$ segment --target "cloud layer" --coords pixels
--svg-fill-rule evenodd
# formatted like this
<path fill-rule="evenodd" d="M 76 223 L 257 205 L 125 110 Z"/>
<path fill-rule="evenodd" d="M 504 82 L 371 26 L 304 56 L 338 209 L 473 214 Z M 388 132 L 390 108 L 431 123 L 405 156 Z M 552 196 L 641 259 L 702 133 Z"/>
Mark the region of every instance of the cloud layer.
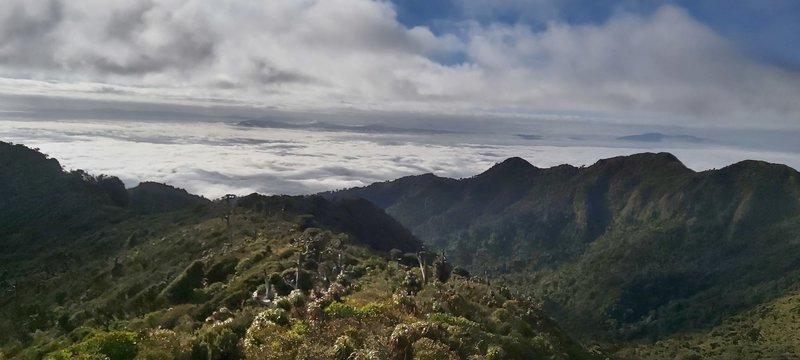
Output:
<path fill-rule="evenodd" d="M 800 168 L 796 151 L 756 150 L 707 142 L 668 142 L 652 143 L 617 140 L 617 128 L 583 128 L 562 133 L 540 133 L 534 140 L 529 136 L 476 133 L 421 135 L 394 133 L 357 133 L 337 131 L 322 132 L 309 130 L 236 127 L 234 122 L 193 122 L 69 120 L 4 120 L 0 129 L 0 139 L 35 147 L 58 159 L 66 169 L 84 169 L 94 174 L 108 174 L 118 176 L 130 187 L 147 180 L 169 183 L 209 197 L 218 197 L 227 193 L 247 194 L 252 192 L 302 194 L 363 185 L 410 175 L 432 172 L 438 175 L 458 178 L 472 176 L 509 157 L 520 156 L 543 168 L 562 164 L 589 165 L 602 158 L 648 151 L 670 151 L 695 170 L 721 167 L 747 158 L 768 160 Z"/>
<path fill-rule="evenodd" d="M 621 12 L 600 25 L 576 25 L 554 22 L 536 31 L 527 25 L 464 21 L 437 33 L 425 26 L 407 27 L 398 22 L 393 4 L 383 1 L 357 0 L 249 0 L 243 1 L 179 0 L 79 1 L 53 0 L 38 1 L 8 0 L 0 10 L 0 92 L 147 101 L 238 104 L 296 109 L 330 109 L 345 108 L 440 112 L 529 112 L 546 111 L 596 112 L 622 117 L 655 119 L 666 113 L 678 121 L 765 127 L 795 126 L 800 112 L 800 73 L 760 63 L 738 52 L 727 41 L 677 7 L 664 6 L 648 16 Z M 478 10 L 480 2 L 465 1 L 465 8 Z"/>

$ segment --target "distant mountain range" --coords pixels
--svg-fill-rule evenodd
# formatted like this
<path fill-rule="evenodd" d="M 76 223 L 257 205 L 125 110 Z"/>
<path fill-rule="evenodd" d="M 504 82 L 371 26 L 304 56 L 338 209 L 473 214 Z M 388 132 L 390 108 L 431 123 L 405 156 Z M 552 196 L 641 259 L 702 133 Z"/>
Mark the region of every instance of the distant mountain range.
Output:
<path fill-rule="evenodd" d="M 446 134 L 455 132 L 444 130 L 430 129 L 394 127 L 376 124 L 362 125 L 342 125 L 317 121 L 300 123 L 290 122 L 286 122 L 269 118 L 263 118 L 259 119 L 251 119 L 238 122 L 236 126 L 247 127 L 274 128 L 279 129 L 309 129 L 327 131 L 336 131 L 366 133 L 398 133 L 421 134 Z"/>
<path fill-rule="evenodd" d="M 545 307 L 577 333 L 592 338 L 635 338 L 667 335 L 715 324 L 729 315 L 779 296 L 800 285 L 800 174 L 790 167 L 757 161 L 745 161 L 714 171 L 695 172 L 683 165 L 676 157 L 665 153 L 647 153 L 601 160 L 589 167 L 558 166 L 541 170 L 520 158 L 511 158 L 474 177 L 458 180 L 426 174 L 323 195 L 332 199 L 363 197 L 383 208 L 432 248 L 443 250 L 460 265 L 530 291 L 545 301 Z"/>
<path fill-rule="evenodd" d="M 654 132 L 652 133 L 645 133 L 634 135 L 622 136 L 617 138 L 617 140 L 629 141 L 644 142 L 662 142 L 666 141 L 696 143 L 706 142 L 709 140 L 702 138 L 698 137 L 689 135 L 669 135 L 661 133 Z"/>

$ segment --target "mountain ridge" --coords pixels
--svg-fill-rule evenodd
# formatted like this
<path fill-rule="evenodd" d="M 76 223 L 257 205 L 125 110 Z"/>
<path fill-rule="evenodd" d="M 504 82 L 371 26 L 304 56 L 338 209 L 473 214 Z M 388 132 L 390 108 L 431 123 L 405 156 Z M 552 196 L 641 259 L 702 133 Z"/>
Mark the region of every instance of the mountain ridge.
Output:
<path fill-rule="evenodd" d="M 401 181 L 323 194 L 331 198 L 353 197 L 380 198 L 379 204 L 431 247 L 448 252 L 458 263 L 480 273 L 486 271 L 499 279 L 522 284 L 533 293 L 545 299 L 550 309 L 576 333 L 610 337 L 665 336 L 682 330 L 712 325 L 727 316 L 782 294 L 798 279 L 800 264 L 791 259 L 800 255 L 800 249 L 792 239 L 800 234 L 800 174 L 788 166 L 758 161 L 742 161 L 720 169 L 697 172 L 686 167 L 676 156 L 666 153 L 645 153 L 600 160 L 588 167 L 561 166 L 497 176 L 509 164 L 502 162 L 475 177 L 458 180 L 426 176 L 425 182 L 406 177 Z M 718 309 L 702 316 L 688 315 L 704 306 Z M 771 283 L 772 289 L 753 296 L 752 290 Z M 713 296 L 724 297 L 720 307 L 711 305 Z M 654 295 L 644 295 L 654 287 L 668 290 Z M 392 192 L 391 202 L 381 196 Z"/>

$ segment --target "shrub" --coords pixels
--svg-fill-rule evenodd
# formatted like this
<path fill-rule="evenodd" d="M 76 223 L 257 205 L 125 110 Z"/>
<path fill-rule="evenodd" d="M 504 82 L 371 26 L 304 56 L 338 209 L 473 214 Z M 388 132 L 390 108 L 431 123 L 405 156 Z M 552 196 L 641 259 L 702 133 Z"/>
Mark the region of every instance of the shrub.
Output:
<path fill-rule="evenodd" d="M 355 350 L 354 345 L 352 339 L 348 336 L 344 335 L 337 338 L 331 350 L 331 358 L 337 360 L 346 360 L 350 359 L 353 354 Z"/>
<path fill-rule="evenodd" d="M 434 263 L 434 270 L 437 278 L 440 282 L 444 283 L 448 281 L 451 275 L 453 268 L 451 264 L 445 261 L 438 261 Z"/>
<path fill-rule="evenodd" d="M 311 273 L 300 269 L 299 283 L 295 284 L 297 289 L 303 290 L 305 293 L 313 288 L 313 279 Z M 297 268 L 290 268 L 282 272 L 281 276 L 286 282 L 289 278 L 293 283 L 297 277 Z"/>
<path fill-rule="evenodd" d="M 251 258 L 245 258 L 241 260 L 240 260 L 236 266 L 235 269 L 235 273 L 237 274 L 241 274 L 245 272 L 246 270 L 250 269 L 254 262 Z"/>
<path fill-rule="evenodd" d="M 192 351 L 192 342 L 190 338 L 170 330 L 162 329 L 157 329 L 144 334 L 140 338 L 140 350 L 136 359 L 151 360 L 170 359 L 187 360 L 191 359 Z"/>
<path fill-rule="evenodd" d="M 295 359 L 297 355 L 298 349 L 302 342 L 302 335 L 295 331 L 287 331 L 287 328 L 273 321 L 277 315 L 274 311 L 283 311 L 276 309 L 271 309 L 257 315 L 248 329 L 243 340 L 242 345 L 243 354 L 245 359 L 267 359 L 284 360 Z M 284 321 L 288 324 L 288 320 Z"/>
<path fill-rule="evenodd" d="M 269 282 L 273 285 L 275 290 L 278 295 L 282 296 L 286 296 L 291 292 L 293 288 L 289 285 L 279 273 L 272 273 L 269 277 Z"/>
<path fill-rule="evenodd" d="M 395 327 L 392 332 L 389 339 L 388 346 L 391 360 L 401 360 L 410 359 L 414 351 L 413 344 L 418 340 L 422 338 L 428 338 L 434 340 L 444 338 L 446 334 L 444 327 L 440 324 L 428 322 L 419 322 L 411 324 L 400 324 Z M 444 357 L 445 360 L 450 357 Z"/>
<path fill-rule="evenodd" d="M 356 265 L 358 266 L 353 266 L 351 272 L 353 277 L 355 278 L 359 278 L 365 275 L 367 272 L 366 266 L 360 265 Z"/>
<path fill-rule="evenodd" d="M 486 359 L 489 360 L 501 360 L 507 358 L 505 351 L 500 347 L 496 345 L 492 345 L 487 348 L 486 355 Z"/>
<path fill-rule="evenodd" d="M 461 327 L 466 328 L 478 328 L 479 324 L 475 322 L 460 316 L 455 316 L 450 314 L 444 313 L 433 313 L 428 315 L 428 320 L 434 322 L 447 324 Z"/>
<path fill-rule="evenodd" d="M 415 267 L 419 266 L 419 261 L 417 255 L 413 253 L 404 253 L 398 260 L 399 263 L 406 266 L 411 267 Z"/>
<path fill-rule="evenodd" d="M 221 300 L 221 305 L 231 308 L 239 308 L 242 304 L 251 297 L 251 293 L 245 289 L 242 289 L 232 292 Z"/>
<path fill-rule="evenodd" d="M 422 289 L 422 284 L 419 280 L 416 275 L 413 271 L 407 272 L 403 281 L 401 285 L 402 287 L 408 295 L 414 295 Z"/>
<path fill-rule="evenodd" d="M 414 359 L 423 360 L 447 360 L 451 359 L 454 360 L 459 359 L 457 355 L 451 352 L 448 346 L 440 342 L 427 338 L 422 338 L 414 342 L 413 347 Z"/>
<path fill-rule="evenodd" d="M 355 317 L 357 311 L 352 307 L 343 303 L 335 301 L 333 302 L 327 307 L 324 310 L 325 315 L 332 318 L 348 318 Z"/>
<path fill-rule="evenodd" d="M 290 258 L 295 254 L 295 250 L 291 248 L 287 248 L 278 252 L 278 254 L 277 254 L 280 259 L 286 259 Z"/>
<path fill-rule="evenodd" d="M 205 276 L 207 279 L 208 283 L 222 282 L 226 281 L 228 276 L 236 272 L 237 264 L 237 258 L 228 258 L 220 261 L 212 265 L 207 272 Z"/>
<path fill-rule="evenodd" d="M 287 311 L 291 311 L 292 307 L 292 303 L 291 302 L 288 298 L 287 296 L 282 296 L 275 301 L 275 306 L 280 309 Z"/>
<path fill-rule="evenodd" d="M 283 326 L 289 325 L 289 317 L 287 311 L 283 309 L 279 308 L 265 310 L 258 314 L 253 321 L 256 322 L 260 322 L 269 321 L 277 324 Z"/>
<path fill-rule="evenodd" d="M 226 359 L 234 359 L 239 357 L 237 345 L 239 341 L 239 336 L 227 326 L 218 326 L 207 329 L 201 336 L 204 345 L 205 344 L 207 355 L 207 359 L 211 360 Z"/>
<path fill-rule="evenodd" d="M 157 326 L 162 328 L 171 329 L 177 325 L 182 318 L 186 317 L 193 318 L 195 315 L 197 309 L 196 305 L 185 304 L 183 305 L 178 305 L 158 313 L 160 314 L 157 319 Z"/>
<path fill-rule="evenodd" d="M 389 251 L 389 259 L 395 261 L 396 261 L 400 260 L 403 255 L 403 253 L 401 250 L 394 248 Z"/>
<path fill-rule="evenodd" d="M 190 265 L 171 283 L 163 290 L 161 295 L 169 301 L 174 304 L 190 302 L 193 299 L 194 289 L 202 286 L 204 275 L 204 265 L 202 261 L 195 261 Z"/>
<path fill-rule="evenodd" d="M 369 303 L 363 306 L 357 307 L 350 306 L 337 301 L 334 301 L 324 309 L 325 315 L 332 318 L 355 318 L 364 319 L 377 317 L 383 315 L 385 312 L 385 307 L 383 304 L 373 303 Z"/>
<path fill-rule="evenodd" d="M 461 267 L 457 266 L 453 268 L 452 273 L 459 276 L 467 278 L 471 277 L 471 274 L 465 269 Z"/>
<path fill-rule="evenodd" d="M 102 359 L 104 358 L 116 360 L 133 360 L 137 355 L 138 351 L 136 334 L 132 332 L 122 331 L 107 332 L 97 333 L 87 338 L 83 341 L 67 348 L 50 354 L 45 358 L 53 360 L 82 359 Z"/>

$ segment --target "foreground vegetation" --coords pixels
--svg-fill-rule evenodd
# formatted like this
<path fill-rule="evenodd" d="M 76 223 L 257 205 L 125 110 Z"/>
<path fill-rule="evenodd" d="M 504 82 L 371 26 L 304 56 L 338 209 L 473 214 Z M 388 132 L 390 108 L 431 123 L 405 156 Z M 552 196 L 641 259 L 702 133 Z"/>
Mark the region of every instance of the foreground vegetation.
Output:
<path fill-rule="evenodd" d="M 527 359 L 531 354 L 554 358 L 587 358 L 591 355 L 564 334 L 532 304 L 471 278 L 445 273 L 434 279 L 437 264 L 426 268 L 430 283 L 423 284 L 419 264 L 407 264 L 416 257 L 406 253 L 396 262 L 350 240 L 349 235 L 299 226 L 298 219 L 284 220 L 241 209 L 233 217 L 233 240 L 229 239 L 225 220 L 211 217 L 194 224 L 179 216 L 175 227 L 149 219 L 147 235 L 138 235 L 128 222 L 118 225 L 118 231 L 105 235 L 112 239 L 131 230 L 123 250 L 111 258 L 75 271 L 68 270 L 53 281 L 53 285 L 36 293 L 18 294 L 6 311 L 2 328 L 7 331 L 17 328 L 17 338 L 4 346 L 6 357 L 69 359 L 108 356 L 113 359 L 150 359 L 173 358 L 198 359 L 319 359 L 323 358 L 398 359 L 435 359 L 452 358 Z M 325 242 L 317 251 L 307 252 L 296 245 L 298 238 Z M 325 288 L 325 276 L 338 266 L 339 256 L 343 257 L 341 272 Z M 276 295 L 274 300 L 264 305 L 265 277 Z M 296 265 L 302 252 L 299 278 Z"/>
<path fill-rule="evenodd" d="M 4 250 L 0 274 L 0 358 L 25 359 L 510 359 L 548 358 L 559 359 L 603 358 L 597 351 L 589 351 L 566 335 L 533 300 L 514 295 L 511 290 L 492 285 L 449 263 L 443 255 L 424 250 L 419 241 L 382 211 L 362 200 L 331 202 L 318 197 L 267 197 L 258 195 L 209 201 L 170 187 L 151 183 L 123 193 L 114 178 L 95 178 L 81 172 L 64 173 L 56 161 L 23 147 L 0 143 L 0 192 L 15 201 L 5 204 L 0 240 Z"/>

